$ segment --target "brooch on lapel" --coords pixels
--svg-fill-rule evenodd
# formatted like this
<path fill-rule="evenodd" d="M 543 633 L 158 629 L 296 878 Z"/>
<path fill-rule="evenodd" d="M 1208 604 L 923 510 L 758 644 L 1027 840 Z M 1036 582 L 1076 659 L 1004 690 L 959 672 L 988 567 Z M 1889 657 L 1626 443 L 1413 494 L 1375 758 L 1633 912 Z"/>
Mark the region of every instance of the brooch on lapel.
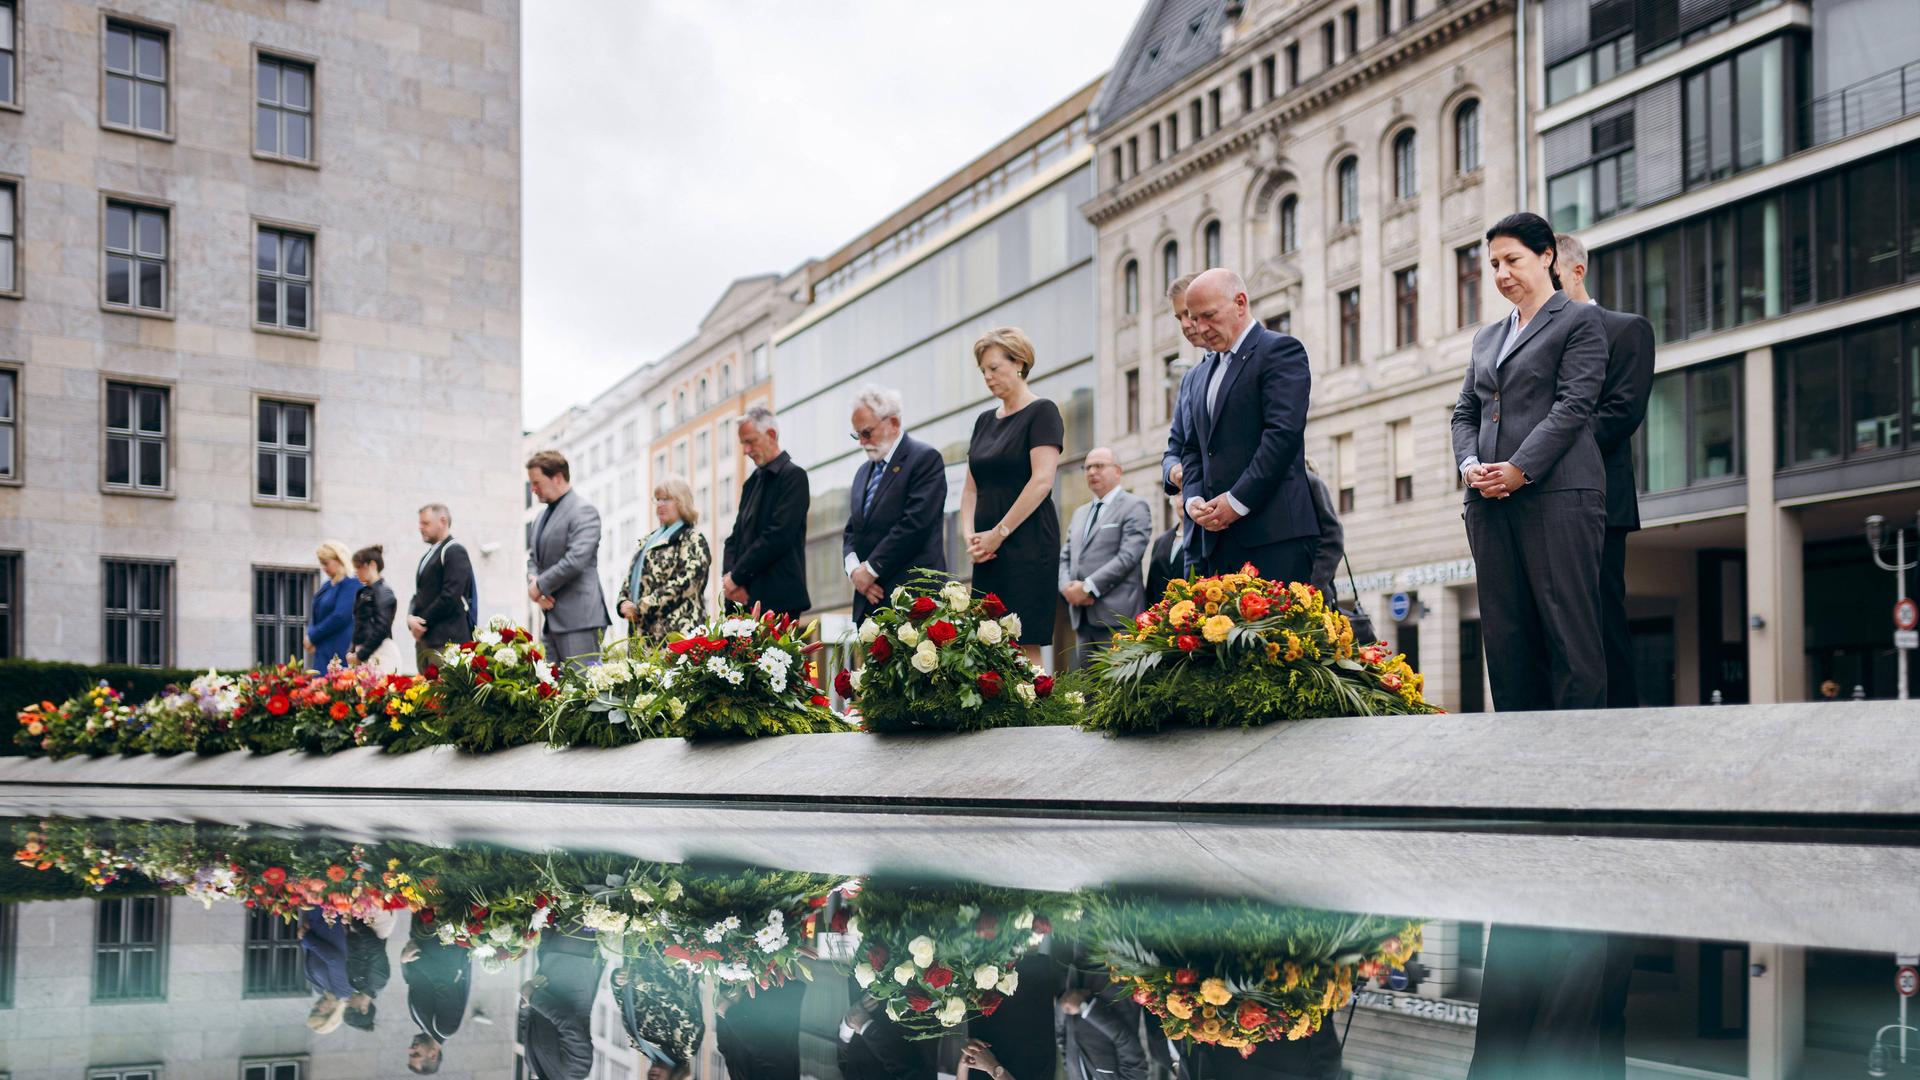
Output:
<path fill-rule="evenodd" d="M 901 466 L 896 465 L 891 468 L 890 472 L 893 474 L 897 474 L 901 472 Z"/>

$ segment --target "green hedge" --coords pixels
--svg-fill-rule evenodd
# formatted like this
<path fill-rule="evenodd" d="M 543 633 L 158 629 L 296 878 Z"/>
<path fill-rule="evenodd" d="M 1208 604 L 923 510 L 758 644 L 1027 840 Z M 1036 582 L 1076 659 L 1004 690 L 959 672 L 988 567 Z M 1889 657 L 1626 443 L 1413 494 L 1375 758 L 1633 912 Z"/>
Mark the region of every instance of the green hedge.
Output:
<path fill-rule="evenodd" d="M 0 755 L 19 755 L 22 751 L 12 743 L 14 720 L 20 710 L 33 703 L 48 700 L 59 703 L 104 679 L 130 702 L 136 704 L 158 695 L 169 685 L 185 685 L 202 672 L 182 669 L 151 669 L 120 665 L 89 665 L 69 662 L 14 659 L 0 659 L 0 725 L 4 725 L 4 734 L 0 736 Z"/>

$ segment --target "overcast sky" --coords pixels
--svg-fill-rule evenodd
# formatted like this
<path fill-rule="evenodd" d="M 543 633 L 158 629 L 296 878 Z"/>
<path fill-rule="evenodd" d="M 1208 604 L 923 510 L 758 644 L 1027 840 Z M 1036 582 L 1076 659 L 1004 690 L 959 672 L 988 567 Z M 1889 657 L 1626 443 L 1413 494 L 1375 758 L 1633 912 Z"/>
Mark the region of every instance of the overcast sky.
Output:
<path fill-rule="evenodd" d="M 1139 0 L 540 0 L 523 5 L 523 422 L 534 428 L 688 339 L 728 281 L 751 274 L 785 270 L 835 249 L 1104 71 L 1113 62 L 1140 6 Z"/>

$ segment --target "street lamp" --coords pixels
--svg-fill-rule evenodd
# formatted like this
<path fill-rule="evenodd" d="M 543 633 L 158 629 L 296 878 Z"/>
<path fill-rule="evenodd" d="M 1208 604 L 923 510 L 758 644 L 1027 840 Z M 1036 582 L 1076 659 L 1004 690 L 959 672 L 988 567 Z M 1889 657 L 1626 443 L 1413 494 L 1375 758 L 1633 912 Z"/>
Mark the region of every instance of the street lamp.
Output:
<path fill-rule="evenodd" d="M 1896 574 L 1896 602 L 1907 598 L 1906 571 L 1920 565 L 1920 559 L 1910 563 L 1906 557 L 1906 537 L 1904 528 L 1896 527 L 1893 531 L 1894 556 L 1891 563 L 1883 557 L 1887 539 L 1886 520 L 1881 514 L 1867 516 L 1865 523 L 1866 538 L 1876 565 Z M 1908 668 L 1905 650 L 1896 647 L 1897 695 L 1903 701 L 1908 699 Z M 1917 521 L 1917 536 L 1920 536 L 1920 521 Z"/>

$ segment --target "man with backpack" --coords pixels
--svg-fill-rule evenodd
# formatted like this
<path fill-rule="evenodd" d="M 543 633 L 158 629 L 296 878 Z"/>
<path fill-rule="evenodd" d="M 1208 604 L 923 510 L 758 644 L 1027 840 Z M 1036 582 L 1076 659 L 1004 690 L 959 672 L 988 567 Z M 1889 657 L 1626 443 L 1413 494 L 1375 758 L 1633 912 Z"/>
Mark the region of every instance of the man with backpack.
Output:
<path fill-rule="evenodd" d="M 468 641 L 477 620 L 477 587 L 470 558 L 463 546 L 451 538 L 450 512 L 445 505 L 434 503 L 419 508 L 418 525 L 421 538 L 431 546 L 417 565 L 415 590 L 409 606 L 408 625 L 416 641 L 416 659 L 421 673 L 436 663 L 435 657 L 446 643 Z"/>

